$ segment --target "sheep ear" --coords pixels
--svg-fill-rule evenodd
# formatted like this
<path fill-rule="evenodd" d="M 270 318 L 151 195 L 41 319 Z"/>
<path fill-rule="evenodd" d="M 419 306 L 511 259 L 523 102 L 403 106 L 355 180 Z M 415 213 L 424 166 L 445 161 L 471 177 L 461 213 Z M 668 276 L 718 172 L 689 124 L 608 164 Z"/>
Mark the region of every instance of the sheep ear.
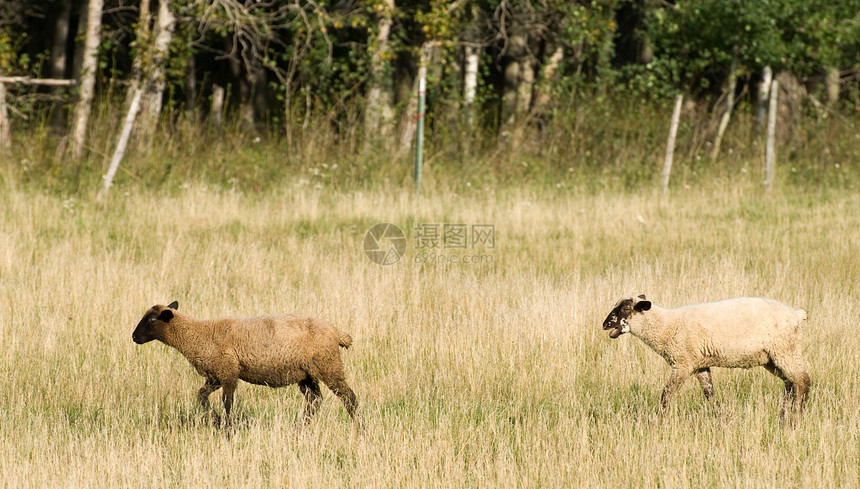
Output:
<path fill-rule="evenodd" d="M 646 311 L 650 309 L 652 305 L 650 301 L 645 300 L 641 300 L 634 305 L 634 310 L 640 312 Z"/>
<path fill-rule="evenodd" d="M 178 310 L 178 302 L 176 301 L 172 301 L 167 307 L 174 310 Z"/>
<path fill-rule="evenodd" d="M 164 309 L 157 317 L 158 320 L 166 323 L 170 321 L 174 316 L 174 315 L 171 309 Z"/>

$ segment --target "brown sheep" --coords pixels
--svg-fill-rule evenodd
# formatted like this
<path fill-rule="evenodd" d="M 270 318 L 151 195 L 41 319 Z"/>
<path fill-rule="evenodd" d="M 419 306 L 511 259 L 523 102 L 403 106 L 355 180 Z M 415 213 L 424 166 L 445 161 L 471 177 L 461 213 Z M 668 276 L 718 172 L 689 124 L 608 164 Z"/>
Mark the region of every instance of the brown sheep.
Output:
<path fill-rule="evenodd" d="M 355 394 L 346 381 L 338 347 L 349 348 L 353 338 L 325 322 L 315 318 L 287 315 L 199 320 L 178 311 L 178 304 L 175 300 L 168 306 L 156 305 L 148 310 L 135 329 L 132 336 L 134 342 L 140 345 L 156 339 L 180 351 L 206 380 L 198 395 L 198 400 L 206 411 L 210 412 L 209 395 L 221 387 L 225 416 L 225 425 L 229 427 L 233 396 L 239 379 L 253 384 L 281 387 L 297 383 L 306 401 L 304 423 L 311 421 L 322 398 L 319 381 L 325 383 L 343 402 L 349 415 L 356 421 L 357 403 Z M 216 424 L 220 424 L 220 417 L 211 409 Z"/>
<path fill-rule="evenodd" d="M 684 306 L 674 309 L 665 309 L 652 304 L 644 296 L 621 298 L 603 323 L 603 330 L 611 330 L 609 336 L 614 339 L 628 332 L 639 338 L 667 361 L 672 368 L 671 377 L 661 396 L 661 412 L 665 410 L 672 396 L 693 373 L 699 381 L 707 399 L 714 407 L 711 367 L 739 368 L 763 367 L 784 381 L 785 389 L 780 416 L 784 419 L 788 410 L 793 424 L 802 416 L 811 383 L 801 352 L 801 322 L 807 318 L 806 311 L 793 308 L 772 299 L 754 298 L 736 298 L 716 302 Z"/>

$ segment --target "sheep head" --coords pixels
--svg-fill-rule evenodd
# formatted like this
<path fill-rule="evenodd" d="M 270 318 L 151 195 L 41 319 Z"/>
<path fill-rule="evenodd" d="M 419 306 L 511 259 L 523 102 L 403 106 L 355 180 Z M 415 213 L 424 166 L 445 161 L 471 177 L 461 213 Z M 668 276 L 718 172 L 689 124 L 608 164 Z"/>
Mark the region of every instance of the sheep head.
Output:
<path fill-rule="evenodd" d="M 622 334 L 629 332 L 629 319 L 635 314 L 641 313 L 651 308 L 651 302 L 645 299 L 645 295 L 639 295 L 641 296 L 624 298 L 617 302 L 615 306 L 603 323 L 603 330 L 611 330 L 609 334 L 610 338 L 616 339 Z"/>
<path fill-rule="evenodd" d="M 178 310 L 178 302 L 174 301 L 167 306 L 160 305 L 156 305 L 148 310 L 135 329 L 132 336 L 133 341 L 138 344 L 143 344 L 159 338 L 165 325 L 174 317 L 173 311 Z"/>

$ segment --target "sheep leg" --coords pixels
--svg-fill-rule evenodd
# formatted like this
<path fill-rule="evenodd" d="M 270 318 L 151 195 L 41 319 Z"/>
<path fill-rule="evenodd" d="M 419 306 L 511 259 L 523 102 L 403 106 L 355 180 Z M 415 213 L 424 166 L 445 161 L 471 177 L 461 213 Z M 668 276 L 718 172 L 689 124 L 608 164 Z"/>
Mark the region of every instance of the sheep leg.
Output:
<path fill-rule="evenodd" d="M 663 391 L 661 398 L 661 415 L 664 413 L 668 406 L 669 400 L 686 381 L 690 376 L 693 373 L 691 369 L 674 366 L 670 378 Z"/>
<path fill-rule="evenodd" d="M 783 380 L 785 385 L 783 397 L 780 404 L 780 412 L 779 416 L 782 421 L 785 419 L 786 407 L 793 396 L 793 390 L 794 392 L 793 384 L 779 367 L 778 368 L 772 359 L 770 362 L 764 365 L 764 368 L 774 375 Z"/>
<path fill-rule="evenodd" d="M 784 361 L 782 366 L 778 365 L 772 360 L 764 366 L 769 371 L 784 381 L 785 388 L 780 410 L 780 419 L 785 423 L 786 413 L 788 411 L 790 424 L 794 425 L 802 416 L 810 387 L 811 383 L 808 375 L 802 367 L 800 362 L 788 363 Z"/>
<path fill-rule="evenodd" d="M 807 372 L 801 372 L 796 376 L 795 387 L 796 387 L 793 408 L 795 415 L 799 421 L 803 414 L 811 385 L 811 381 Z"/>
<path fill-rule="evenodd" d="M 719 414 L 719 407 L 717 402 L 714 398 L 714 390 L 710 368 L 706 368 L 697 371 L 695 374 L 702 388 L 705 397 L 714 410 L 715 414 Z"/>
<path fill-rule="evenodd" d="M 786 386 L 782 410 L 781 411 L 781 418 L 785 419 L 785 412 L 789 410 L 789 423 L 794 426 L 802 417 L 810 388 L 811 382 L 808 374 L 801 365 L 793 364 L 779 367 L 783 375 Z"/>
<path fill-rule="evenodd" d="M 306 401 L 305 410 L 303 418 L 303 422 L 306 426 L 314 416 L 322 399 L 322 395 L 318 381 L 309 376 L 307 378 L 299 382 L 299 388 Z"/>
<path fill-rule="evenodd" d="M 203 387 L 198 391 L 198 401 L 206 412 L 211 415 L 213 424 L 217 427 L 220 425 L 220 418 L 216 412 L 211 407 L 209 401 L 209 396 L 215 391 L 221 387 L 221 385 L 216 379 L 207 379 Z"/>
<path fill-rule="evenodd" d="M 342 374 L 335 375 L 328 379 L 323 379 L 323 381 L 329 388 L 336 395 L 341 399 L 348 413 L 354 422 L 358 422 L 357 415 L 357 409 L 358 407 L 356 395 L 345 380 Z"/>
<path fill-rule="evenodd" d="M 228 431 L 228 437 L 229 435 L 229 430 L 232 425 L 231 413 L 234 393 L 237 386 L 237 379 L 229 379 L 222 382 L 223 391 L 222 392 L 222 399 L 224 407 L 225 427 Z"/>

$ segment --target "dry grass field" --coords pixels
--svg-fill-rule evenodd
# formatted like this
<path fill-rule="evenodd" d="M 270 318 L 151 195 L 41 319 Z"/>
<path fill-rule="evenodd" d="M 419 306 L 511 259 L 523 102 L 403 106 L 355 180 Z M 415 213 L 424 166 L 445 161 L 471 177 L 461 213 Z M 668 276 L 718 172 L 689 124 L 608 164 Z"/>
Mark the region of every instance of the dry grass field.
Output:
<path fill-rule="evenodd" d="M 408 190 L 336 193 L 299 186 L 259 194 L 213 190 L 197 184 L 174 192 L 115 191 L 105 205 L 87 197 L 69 199 L 9 186 L 0 194 L 0 467 L 7 487 L 749 487 L 860 487 L 860 343 L 856 327 L 860 309 L 860 196 L 856 193 L 764 194 L 750 186 L 679 190 L 668 199 L 650 191 L 582 193 L 480 190 L 458 195 L 448 191 L 415 197 Z M 237 429 L 230 440 L 207 425 L 195 397 L 203 381 L 179 353 L 159 343 L 134 345 L 130 333 L 148 307 L 176 299 L 182 310 L 200 318 L 290 312 L 323 317 L 354 336 L 354 347 L 343 353 L 349 381 L 359 397 L 365 430 L 355 431 L 340 402 L 326 388 L 319 416 L 304 430 L 296 428 L 303 402 L 296 386 L 277 390 L 240 383 L 235 398 Z M 777 416 L 783 383 L 763 370 L 714 370 L 714 380 L 723 415 L 714 417 L 694 380 L 685 384 L 663 422 L 658 421 L 659 394 L 670 370 L 663 360 L 630 335 L 611 341 L 600 324 L 619 297 L 639 292 L 665 307 L 745 295 L 771 297 L 810 311 L 803 344 L 813 383 L 806 419 L 795 430 L 781 426 Z M 492 225 L 496 242 L 438 249 L 435 263 L 426 260 L 428 224 Z M 364 232 L 378 222 L 393 222 L 408 234 L 406 254 L 394 265 L 378 266 L 363 253 Z M 220 412 L 220 396 L 211 397 Z"/>

